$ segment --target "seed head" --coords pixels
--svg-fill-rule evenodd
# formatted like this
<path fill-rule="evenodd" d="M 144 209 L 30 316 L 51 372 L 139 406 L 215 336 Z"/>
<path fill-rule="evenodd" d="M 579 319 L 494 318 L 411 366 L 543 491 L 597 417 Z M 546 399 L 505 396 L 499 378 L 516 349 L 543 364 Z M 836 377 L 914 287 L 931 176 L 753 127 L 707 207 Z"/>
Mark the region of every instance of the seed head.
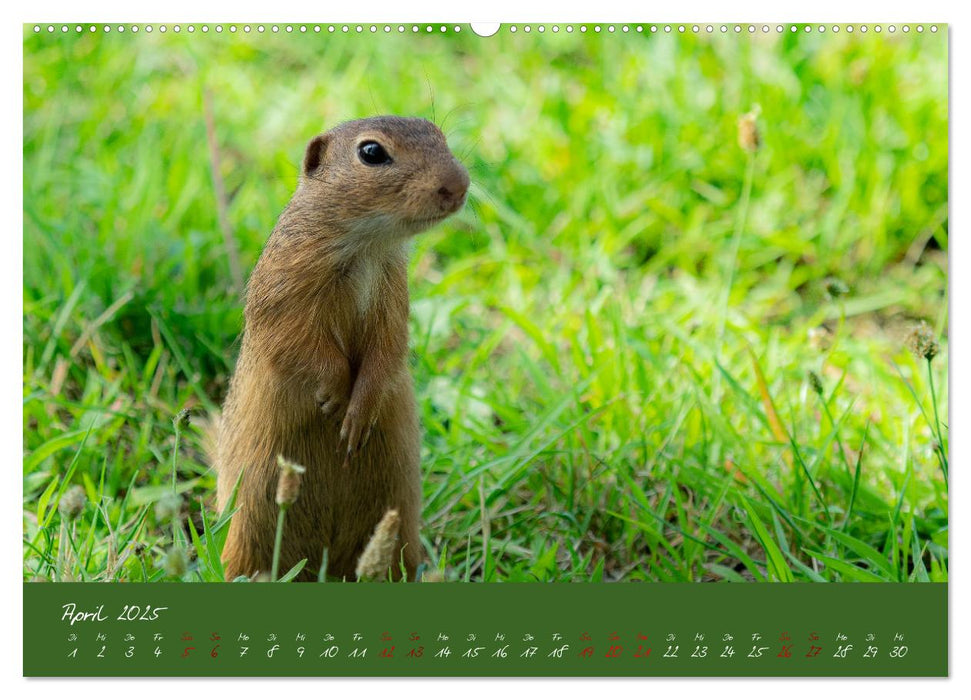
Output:
<path fill-rule="evenodd" d="M 756 152 L 761 147 L 761 137 L 757 121 L 759 115 L 761 110 L 759 105 L 755 105 L 752 110 L 738 119 L 738 141 L 739 145 L 742 149 L 752 153 Z"/>
<path fill-rule="evenodd" d="M 908 344 L 915 356 L 919 359 L 923 358 L 929 361 L 933 359 L 940 351 L 940 346 L 931 328 L 925 321 L 921 321 L 913 330 L 908 339 Z"/>
<path fill-rule="evenodd" d="M 387 511 L 377 526 L 373 535 L 359 559 L 356 571 L 358 580 L 383 580 L 389 569 L 395 564 L 395 556 L 400 524 L 399 512 L 393 509 Z"/>
<path fill-rule="evenodd" d="M 173 420 L 173 423 L 177 429 L 181 430 L 187 428 L 190 423 L 190 411 L 186 408 L 182 408 L 176 415 Z"/>
<path fill-rule="evenodd" d="M 444 582 L 444 573 L 436 569 L 425 571 L 422 575 L 421 581 L 427 583 L 435 583 Z"/>
<path fill-rule="evenodd" d="M 834 299 L 845 295 L 849 293 L 849 287 L 841 280 L 838 278 L 832 277 L 825 280 L 825 288 L 828 295 Z"/>
<path fill-rule="evenodd" d="M 814 371 L 810 370 L 808 373 L 808 378 L 810 386 L 817 395 L 822 396 L 823 394 L 823 386 L 821 378 Z"/>
<path fill-rule="evenodd" d="M 59 512 L 62 518 L 67 521 L 72 521 L 78 517 L 83 510 L 87 500 L 83 486 L 75 485 L 68 490 L 61 498 L 58 507 Z"/>
<path fill-rule="evenodd" d="M 173 519 L 181 513 L 182 499 L 179 495 L 168 491 L 155 505 L 155 510 L 156 518 L 160 521 L 167 521 Z"/>
<path fill-rule="evenodd" d="M 177 546 L 173 546 L 167 551 L 163 560 L 163 568 L 167 576 L 178 577 L 183 576 L 187 570 L 188 566 L 188 558 L 185 551 L 181 548 Z"/>
<path fill-rule="evenodd" d="M 807 332 L 809 345 L 813 349 L 819 351 L 826 351 L 832 346 L 832 334 L 825 326 L 819 326 L 808 329 L 810 330 Z"/>
<path fill-rule="evenodd" d="M 276 503 L 279 505 L 289 505 L 295 502 L 299 494 L 301 475 L 306 471 L 304 467 L 291 461 L 286 459 L 282 455 L 278 455 L 278 464 L 281 470 L 278 482 L 278 486 L 276 496 Z"/>

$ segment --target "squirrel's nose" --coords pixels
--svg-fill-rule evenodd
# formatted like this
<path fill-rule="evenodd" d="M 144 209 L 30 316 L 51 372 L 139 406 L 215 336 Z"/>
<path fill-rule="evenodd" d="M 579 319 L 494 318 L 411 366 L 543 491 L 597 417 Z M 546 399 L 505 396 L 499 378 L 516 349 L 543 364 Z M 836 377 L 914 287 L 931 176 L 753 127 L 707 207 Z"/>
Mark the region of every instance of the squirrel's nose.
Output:
<path fill-rule="evenodd" d="M 444 208 L 458 209 L 464 202 L 464 198 L 467 193 L 470 181 L 467 171 L 463 167 L 459 166 L 442 181 L 440 188 L 436 191 L 440 198 L 441 203 Z"/>

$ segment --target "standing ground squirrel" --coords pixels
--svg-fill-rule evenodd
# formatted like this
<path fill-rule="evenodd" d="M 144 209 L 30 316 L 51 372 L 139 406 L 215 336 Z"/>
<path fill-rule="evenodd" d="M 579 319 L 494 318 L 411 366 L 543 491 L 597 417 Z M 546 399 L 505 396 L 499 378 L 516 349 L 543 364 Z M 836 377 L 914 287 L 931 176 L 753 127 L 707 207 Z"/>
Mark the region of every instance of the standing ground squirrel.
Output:
<path fill-rule="evenodd" d="M 420 433 L 412 380 L 407 368 L 408 336 L 407 240 L 463 207 L 469 184 L 468 173 L 451 152 L 440 129 L 424 119 L 384 116 L 346 122 L 312 139 L 306 149 L 299 185 L 267 242 L 247 286 L 242 347 L 217 430 L 215 456 L 219 508 L 224 509 L 238 480 L 236 507 L 223 554 L 227 579 L 270 571 L 277 516 L 278 455 L 306 467 L 298 499 L 287 512 L 279 570 L 286 571 L 305 557 L 308 561 L 300 578 L 314 579 L 327 548 L 327 574 L 352 580 L 358 558 L 385 511 L 396 508 L 400 516 L 399 556 L 412 580 L 423 555 L 418 533 L 421 508 Z"/>

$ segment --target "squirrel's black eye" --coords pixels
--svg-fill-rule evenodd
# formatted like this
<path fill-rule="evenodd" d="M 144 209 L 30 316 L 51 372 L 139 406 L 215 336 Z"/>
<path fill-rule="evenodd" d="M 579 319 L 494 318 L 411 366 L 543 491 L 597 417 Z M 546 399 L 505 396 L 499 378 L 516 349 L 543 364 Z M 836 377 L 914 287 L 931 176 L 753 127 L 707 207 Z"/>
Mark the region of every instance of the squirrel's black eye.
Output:
<path fill-rule="evenodd" d="M 371 165 L 379 165 L 386 164 L 391 162 L 391 158 L 382 146 L 378 143 L 374 141 L 367 141 L 362 143 L 358 147 L 358 154 L 361 161 L 366 164 Z"/>

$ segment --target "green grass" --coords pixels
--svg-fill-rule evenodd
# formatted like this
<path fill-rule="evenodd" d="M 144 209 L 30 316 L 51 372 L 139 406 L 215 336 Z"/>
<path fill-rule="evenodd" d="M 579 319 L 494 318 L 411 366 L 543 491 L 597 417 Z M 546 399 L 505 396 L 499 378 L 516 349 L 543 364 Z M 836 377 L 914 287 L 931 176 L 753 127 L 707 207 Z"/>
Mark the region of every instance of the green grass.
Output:
<path fill-rule="evenodd" d="M 302 149 L 311 136 L 343 119 L 389 112 L 434 118 L 472 174 L 472 202 L 460 215 L 416 239 L 411 263 L 413 367 L 423 428 L 424 536 L 430 562 L 452 581 L 942 581 L 947 579 L 947 48 L 945 35 L 827 35 L 739 36 L 519 34 L 479 39 L 466 30 L 457 36 L 224 35 L 35 35 L 24 31 L 24 580 L 219 580 L 227 517 L 214 511 L 215 479 L 203 456 L 198 420 L 223 400 L 243 318 L 221 232 L 206 135 L 204 95 L 209 94 L 227 198 L 226 216 L 248 272 L 295 185 Z M 904 336 L 925 318 L 942 345 L 930 364 L 909 354 Z M 758 105 L 762 146 L 750 154 L 736 142 L 737 119 Z M 60 498 L 80 484 L 88 501 L 75 520 L 59 514 Z M 193 413 L 177 449 L 173 417 L 184 407 Z M 174 534 L 188 565 L 170 557 Z"/>

